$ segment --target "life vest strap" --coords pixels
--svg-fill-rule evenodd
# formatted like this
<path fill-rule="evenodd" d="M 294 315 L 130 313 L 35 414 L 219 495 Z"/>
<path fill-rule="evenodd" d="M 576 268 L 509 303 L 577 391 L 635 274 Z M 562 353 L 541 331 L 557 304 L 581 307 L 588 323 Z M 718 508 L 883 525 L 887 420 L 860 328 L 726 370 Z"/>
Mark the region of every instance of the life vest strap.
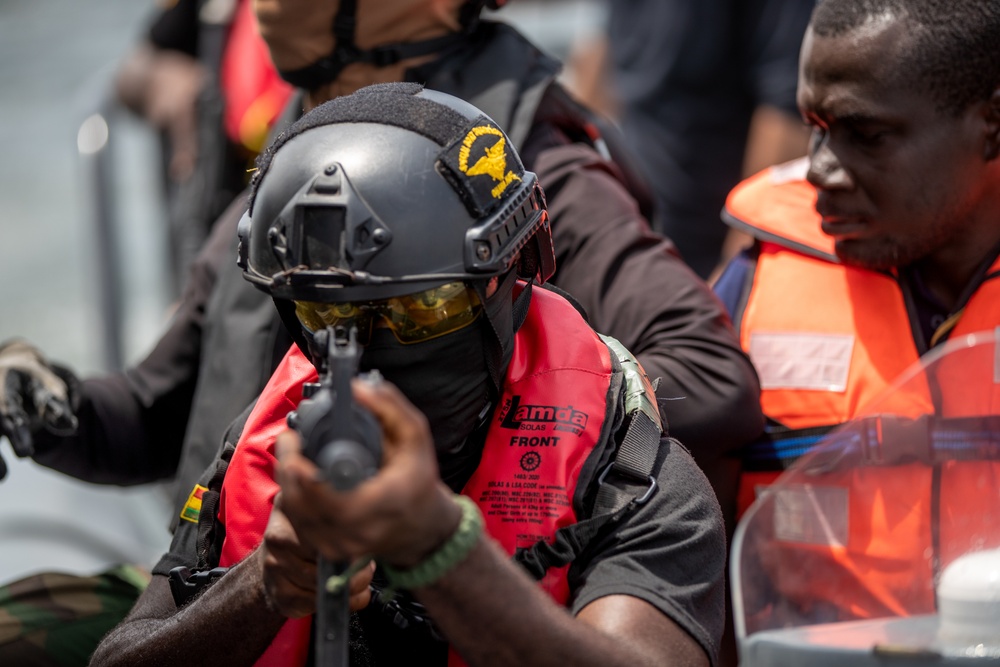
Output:
<path fill-rule="evenodd" d="M 1000 460 L 1000 415 L 957 417 L 943 417 L 924 415 L 912 418 L 895 415 L 876 415 L 852 422 L 852 427 L 834 432 L 841 424 L 800 429 L 768 428 L 764 436 L 741 450 L 744 470 L 750 472 L 781 472 L 822 441 L 825 446 L 809 461 L 809 469 L 817 472 L 842 467 L 846 464 L 865 466 L 884 466 L 916 461 L 930 465 L 952 460 Z"/>
<path fill-rule="evenodd" d="M 758 439 L 746 445 L 737 452 L 742 462 L 743 470 L 747 472 L 782 472 L 814 447 L 833 430 L 843 424 L 835 424 L 797 429 L 791 429 L 776 423 L 768 423 L 764 432 Z"/>
<path fill-rule="evenodd" d="M 202 509 L 199 519 L 196 545 L 199 564 L 199 569 L 209 568 L 218 564 L 225 533 L 223 524 L 217 518 L 222 484 L 230 462 L 235 451 L 235 444 L 227 440 L 212 477 L 202 497 Z"/>
<path fill-rule="evenodd" d="M 598 496 L 595 502 L 594 515 L 613 514 L 632 503 L 643 505 L 656 490 L 656 480 L 651 474 L 659 451 L 659 447 L 650 447 L 649 443 L 659 443 L 661 430 L 643 411 L 634 413 L 625 436 L 614 459 L 600 476 Z"/>

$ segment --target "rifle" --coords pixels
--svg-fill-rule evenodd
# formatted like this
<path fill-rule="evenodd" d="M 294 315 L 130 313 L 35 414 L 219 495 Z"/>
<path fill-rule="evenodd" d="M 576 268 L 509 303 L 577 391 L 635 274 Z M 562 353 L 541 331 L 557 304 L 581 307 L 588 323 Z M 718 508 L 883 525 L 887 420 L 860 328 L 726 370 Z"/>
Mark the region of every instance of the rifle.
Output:
<path fill-rule="evenodd" d="M 303 400 L 295 411 L 288 414 L 288 425 L 302 435 L 304 454 L 316 463 L 323 472 L 324 477 L 337 491 L 348 491 L 376 473 L 381 461 L 381 429 L 373 415 L 352 401 L 350 380 L 357 372 L 360 352 L 356 342 L 356 329 L 330 328 L 315 333 L 315 342 L 320 349 L 325 349 L 325 362 L 319 383 L 309 383 L 303 387 Z M 329 665 L 340 667 L 348 665 L 349 603 L 349 578 L 352 573 L 349 563 L 328 561 L 320 556 L 317 565 L 317 602 L 315 648 L 316 665 L 322 667 Z"/>

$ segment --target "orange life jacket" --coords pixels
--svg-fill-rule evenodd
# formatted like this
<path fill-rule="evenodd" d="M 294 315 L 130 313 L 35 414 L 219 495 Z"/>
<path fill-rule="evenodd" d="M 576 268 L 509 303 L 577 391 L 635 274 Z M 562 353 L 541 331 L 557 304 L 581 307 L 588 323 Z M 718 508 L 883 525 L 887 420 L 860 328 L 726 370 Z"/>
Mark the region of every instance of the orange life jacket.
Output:
<path fill-rule="evenodd" d="M 608 400 L 614 369 L 608 345 L 584 323 L 578 312 L 558 295 L 535 288 L 526 319 L 516 335 L 500 401 L 489 428 L 480 464 L 462 492 L 477 502 L 483 514 L 487 532 L 509 552 L 552 538 L 557 529 L 576 523 L 580 498 L 576 486 L 585 465 L 593 466 L 609 443 L 603 428 L 611 407 Z M 317 373 L 309 360 L 293 347 L 278 367 L 250 415 L 225 476 L 221 494 L 219 516 L 226 529 L 220 564 L 228 567 L 246 556 L 260 544 L 278 487 L 274 479 L 274 439 L 286 426 L 286 415 L 300 403 L 303 384 L 317 380 Z M 303 665 L 308 651 L 311 618 L 288 620 L 257 665 Z M 569 594 L 566 578 L 568 566 L 550 569 L 540 584 L 557 602 L 565 603 Z M 459 664 L 453 655 L 449 664 Z"/>
<path fill-rule="evenodd" d="M 759 254 L 749 292 L 740 311 L 734 315 L 743 348 L 750 355 L 761 378 L 763 414 L 788 431 L 750 446 L 745 458 L 739 494 L 740 515 L 752 503 L 758 489 L 769 484 L 826 432 L 859 416 L 876 396 L 883 411 L 905 416 L 965 417 L 967 405 L 983 403 L 963 399 L 963 392 L 980 388 L 948 387 L 942 398 L 921 387 L 886 397 L 879 396 L 927 350 L 913 337 L 919 328 L 894 274 L 844 266 L 835 257 L 832 240 L 821 232 L 815 189 L 804 180 L 800 163 L 768 169 L 742 183 L 728 196 L 726 214 L 729 224 L 753 235 L 759 241 Z M 767 565 L 786 583 L 789 569 L 805 573 L 840 572 L 840 578 L 801 577 L 801 591 L 784 590 L 783 594 L 800 601 L 821 599 L 855 619 L 933 609 L 932 572 L 921 578 L 913 574 L 944 563 L 972 548 L 962 535 L 936 535 L 935 513 L 966 512 L 985 500 L 977 495 L 985 478 L 1000 475 L 998 464 L 949 462 L 937 467 L 924 462 L 886 467 L 862 467 L 844 476 L 818 476 L 815 484 L 844 489 L 877 488 L 870 497 L 853 492 L 845 509 L 852 542 L 842 546 L 796 544 L 785 552 L 776 549 Z M 994 262 L 958 313 L 940 330 L 934 342 L 1000 327 L 1000 258 Z M 922 553 L 915 543 L 935 552 L 935 559 L 920 557 L 917 562 L 902 562 L 900 554 Z M 860 483 L 865 475 L 878 475 L 878 485 Z M 839 560 L 843 568 L 830 567 L 829 559 Z"/>
<path fill-rule="evenodd" d="M 766 170 L 739 185 L 727 199 L 726 214 L 730 223 L 759 239 L 760 249 L 750 291 L 740 312 L 734 315 L 743 349 L 749 353 L 761 378 L 761 407 L 768 419 L 792 430 L 775 445 L 793 441 L 785 452 L 759 448 L 747 465 L 753 483 L 741 485 L 741 511 L 753 500 L 753 484 L 768 483 L 817 437 L 809 437 L 809 429 L 824 429 L 850 421 L 927 350 L 914 340 L 915 314 L 908 310 L 895 275 L 841 265 L 833 253 L 833 240 L 820 231 L 820 219 L 814 208 L 816 193 L 796 169 L 800 162 Z M 1000 261 L 998 257 L 978 287 L 936 342 L 1000 326 Z M 926 398 L 907 397 L 902 415 L 932 412 Z M 794 433 L 803 433 L 802 446 L 795 447 Z"/>

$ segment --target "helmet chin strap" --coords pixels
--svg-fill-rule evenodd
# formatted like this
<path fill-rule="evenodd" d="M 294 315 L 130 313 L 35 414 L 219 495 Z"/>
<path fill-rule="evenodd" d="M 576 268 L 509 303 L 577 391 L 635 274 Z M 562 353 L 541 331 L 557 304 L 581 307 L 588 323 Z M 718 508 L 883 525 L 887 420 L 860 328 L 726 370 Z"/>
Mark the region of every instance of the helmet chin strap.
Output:
<path fill-rule="evenodd" d="M 326 351 L 319 348 L 315 343 L 312 336 L 306 330 L 296 316 L 294 303 L 286 299 L 274 298 L 273 301 L 284 327 L 300 350 L 304 354 L 311 360 L 317 371 L 322 372 L 326 356 Z"/>
<path fill-rule="evenodd" d="M 517 272 L 513 270 L 500 277 L 496 291 L 488 297 L 486 295 L 487 281 L 476 282 L 473 286 L 484 305 L 484 317 L 488 324 L 484 333 L 486 337 L 487 365 L 495 392 L 493 396 L 499 396 L 502 379 L 513 353 L 514 336 L 526 318 L 531 296 L 531 284 L 530 280 L 516 298 L 512 298 L 513 289 L 517 279 Z"/>
<path fill-rule="evenodd" d="M 281 70 L 280 74 L 283 79 L 297 87 L 312 90 L 337 79 L 346 66 L 356 63 L 372 64 L 377 67 L 386 67 L 408 59 L 438 53 L 463 43 L 466 37 L 466 32 L 450 33 L 426 40 L 377 46 L 366 50 L 360 49 L 355 42 L 357 0 L 341 0 L 333 26 L 336 47 L 332 53 L 309 65 L 295 70 Z M 469 31 L 475 24 L 466 22 L 465 12 L 463 7 L 462 25 Z"/>

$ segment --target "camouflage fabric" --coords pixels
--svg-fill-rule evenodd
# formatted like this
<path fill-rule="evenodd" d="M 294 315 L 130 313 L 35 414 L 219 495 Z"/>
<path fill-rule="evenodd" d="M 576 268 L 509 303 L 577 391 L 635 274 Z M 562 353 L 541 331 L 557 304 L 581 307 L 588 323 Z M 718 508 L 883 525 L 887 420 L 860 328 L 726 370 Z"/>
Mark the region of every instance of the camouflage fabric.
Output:
<path fill-rule="evenodd" d="M 101 638 L 125 616 L 149 581 L 149 575 L 132 566 L 120 566 L 97 575 L 85 577 L 53 572 L 34 575 L 0 587 L 0 664 L 21 667 L 84 667 Z"/>

